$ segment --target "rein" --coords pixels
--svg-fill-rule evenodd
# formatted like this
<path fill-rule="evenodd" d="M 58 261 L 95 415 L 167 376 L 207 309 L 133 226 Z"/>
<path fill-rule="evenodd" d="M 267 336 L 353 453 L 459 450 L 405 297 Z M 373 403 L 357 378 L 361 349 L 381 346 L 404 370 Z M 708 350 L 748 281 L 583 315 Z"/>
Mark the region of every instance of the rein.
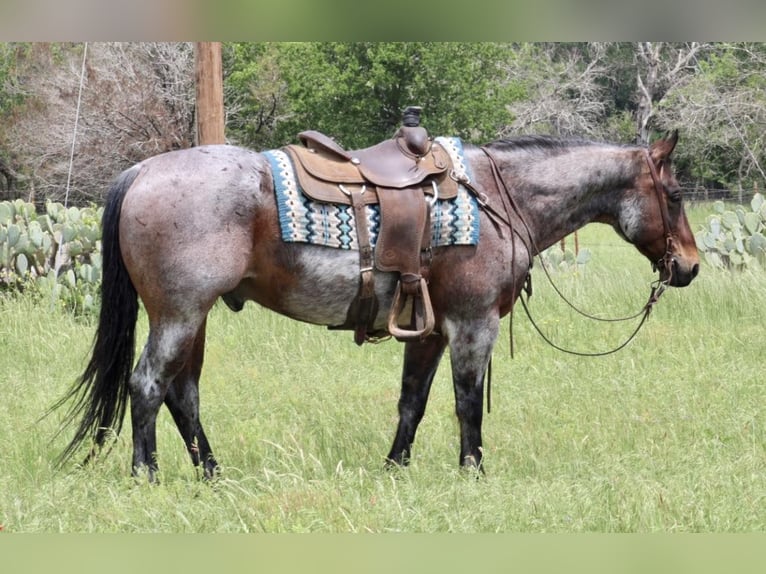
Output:
<path fill-rule="evenodd" d="M 504 215 L 489 205 L 487 196 L 474 188 L 470 183 L 462 182 L 476 197 L 502 235 L 498 222 L 503 222 L 511 231 L 512 243 L 516 235 L 512 223 L 512 212 L 518 217 L 526 231 L 529 243 L 521 239 L 529 253 L 537 252 L 542 267 L 555 292 L 576 312 L 589 319 L 605 322 L 623 322 L 641 317 L 639 324 L 623 343 L 612 349 L 601 352 L 582 352 L 564 348 L 556 344 L 545 335 L 533 318 L 523 297 L 519 297 L 526 314 L 535 329 L 546 343 L 558 350 L 572 355 L 592 357 L 609 355 L 621 350 L 633 340 L 643 326 L 653 307 L 669 284 L 672 277 L 672 251 L 673 241 L 667 208 L 663 198 L 663 187 L 659 176 L 647 149 L 643 151 L 649 167 L 661 213 L 666 244 L 665 252 L 660 260 L 653 264 L 654 269 L 664 268 L 668 277 L 665 281 L 658 280 L 652 283 L 649 298 L 642 308 L 633 315 L 620 318 L 601 318 L 582 311 L 566 298 L 556 286 L 540 254 L 531 231 L 501 175 L 494 158 L 485 146 L 482 150 L 489 159 L 493 177 L 503 204 Z M 525 286 L 527 297 L 531 296 L 531 276 L 527 275 Z M 513 356 L 513 340 L 511 327 L 511 356 Z M 515 244 L 511 251 L 515 252 Z M 515 283 L 512 287 L 515 293 Z"/>

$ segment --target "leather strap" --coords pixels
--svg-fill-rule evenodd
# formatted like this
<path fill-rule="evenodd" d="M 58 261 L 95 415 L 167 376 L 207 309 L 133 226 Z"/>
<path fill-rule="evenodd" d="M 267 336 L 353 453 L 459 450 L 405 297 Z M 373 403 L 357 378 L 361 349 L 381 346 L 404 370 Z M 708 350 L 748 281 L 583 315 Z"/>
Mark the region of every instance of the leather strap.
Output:
<path fill-rule="evenodd" d="M 374 287 L 373 262 L 373 251 L 371 245 L 363 195 L 365 189 L 364 185 L 360 190 L 348 191 L 343 188 L 349 194 L 356 224 L 360 263 L 360 284 L 357 297 L 356 314 L 356 322 L 354 332 L 354 339 L 357 345 L 362 345 L 366 339 L 368 330 L 375 318 L 376 302 Z"/>
<path fill-rule="evenodd" d="M 657 268 L 664 267 L 670 277 L 673 272 L 673 246 L 674 240 L 670 224 L 668 210 L 664 194 L 664 187 L 660 176 L 657 171 L 648 149 L 643 150 L 648 164 L 650 173 L 659 205 L 665 236 L 666 248 L 662 258 L 654 264 Z"/>

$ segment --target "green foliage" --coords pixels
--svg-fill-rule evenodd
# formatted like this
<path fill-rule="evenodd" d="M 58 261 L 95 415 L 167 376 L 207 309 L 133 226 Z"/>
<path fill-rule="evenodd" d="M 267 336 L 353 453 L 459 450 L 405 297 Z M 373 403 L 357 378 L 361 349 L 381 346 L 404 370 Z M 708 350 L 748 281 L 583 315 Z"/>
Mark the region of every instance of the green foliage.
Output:
<path fill-rule="evenodd" d="M 512 93 L 502 80 L 501 63 L 508 47 L 489 43 L 436 43 L 432 42 L 380 43 L 353 43 L 277 43 L 266 46 L 234 45 L 228 55 L 227 85 L 240 93 L 240 109 L 233 127 L 235 137 L 247 145 L 275 147 L 294 142 L 297 132 L 308 129 L 317 129 L 335 138 L 345 147 L 363 147 L 390 136 L 400 124 L 402 110 L 409 105 L 423 106 L 423 125 L 433 134 L 460 136 L 466 140 L 482 142 L 492 139 L 510 119 L 504 107 Z M 271 132 L 271 137 L 263 138 L 264 130 Z"/>
<path fill-rule="evenodd" d="M 718 201 L 713 204 L 714 213 L 708 216 L 705 224 L 696 235 L 697 246 L 707 262 L 714 267 L 741 270 L 757 265 L 766 268 L 766 199 L 758 192 L 752 199 L 748 211 L 743 205 L 738 205 L 733 209 L 727 209 L 723 201 Z"/>
<path fill-rule="evenodd" d="M 315 128 L 329 134 L 346 147 L 363 147 L 390 136 L 399 125 L 403 108 L 415 104 L 424 107 L 423 124 L 434 135 L 455 135 L 473 143 L 484 143 L 497 137 L 529 129 L 512 115 L 520 108 L 553 124 L 571 116 L 586 120 L 587 130 L 598 137 L 627 143 L 635 139 L 640 66 L 636 42 L 589 43 L 337 42 L 226 42 L 224 46 L 224 83 L 228 141 L 255 149 L 271 148 L 295 142 L 298 131 Z M 675 158 L 675 168 L 684 185 L 749 188 L 753 180 L 762 176 L 766 49 L 762 43 L 703 43 L 697 55 L 678 70 L 675 58 L 686 45 L 670 42 L 662 52 L 652 129 L 663 130 L 685 127 Z M 37 122 L 45 111 L 55 114 L 55 107 L 73 99 L 72 89 L 58 84 L 52 90 L 46 81 L 77 60 L 82 43 L 8 43 L 0 45 L 0 161 L 24 177 L 9 180 L 5 188 L 28 191 L 35 179 L 38 197 L 50 192 L 41 183 L 56 180 L 41 174 L 34 164 L 42 152 L 36 144 L 26 150 L 18 143 L 32 141 L 35 134 L 43 141 L 52 141 L 59 136 Z M 104 115 L 105 106 L 118 112 L 117 124 L 132 118 L 121 131 L 150 134 L 165 131 L 144 120 L 147 127 L 140 126 L 131 102 L 146 102 L 146 91 L 154 85 L 174 85 L 173 77 L 161 72 L 175 58 L 183 66 L 183 50 L 171 53 L 167 60 L 152 58 L 157 74 L 141 74 L 142 82 L 122 82 L 120 89 L 99 98 L 103 105 L 85 100 L 83 130 L 103 133 L 92 121 Z M 165 104 L 147 108 L 148 117 L 157 120 L 180 113 L 177 129 L 162 145 L 188 145 L 186 103 L 179 108 L 178 91 L 163 89 Z M 114 59 L 99 61 L 97 49 L 89 54 L 89 81 L 101 84 L 114 72 Z M 125 50 L 121 57 L 127 68 L 140 65 L 142 50 Z M 78 157 L 92 156 L 104 148 L 98 143 L 81 149 Z M 577 121 L 570 128 L 573 135 L 589 136 Z M 540 85 L 550 86 L 550 101 L 540 97 Z M 131 143 L 131 151 L 114 155 L 123 158 L 137 152 Z M 594 71 L 596 90 L 587 78 Z M 137 149 L 156 149 L 152 144 Z"/>
<path fill-rule="evenodd" d="M 75 313 L 92 312 L 95 308 L 101 276 L 101 235 L 100 222 L 103 208 L 89 207 L 80 209 L 74 207 L 66 208 L 58 203 L 46 203 L 45 213 L 38 214 L 34 205 L 20 200 L 0 202 L 0 292 L 28 291 L 56 302 L 60 306 Z"/>
<path fill-rule="evenodd" d="M 8 85 L 13 81 L 16 57 L 16 53 L 12 44 L 0 43 L 0 117 L 12 108 L 14 104 L 18 104 L 18 98 L 11 95 L 8 89 Z"/>
<path fill-rule="evenodd" d="M 607 119 L 607 133 L 613 134 L 613 139 L 618 142 L 629 142 L 635 140 L 635 121 L 630 112 L 626 110 L 622 110 L 611 114 Z"/>
<path fill-rule="evenodd" d="M 229 140 L 258 149 L 272 148 L 271 143 L 278 118 L 283 114 L 286 103 L 284 99 L 285 86 L 276 59 L 276 49 L 273 45 L 264 43 L 226 43 L 224 47 L 223 57 L 224 63 L 224 91 L 225 105 L 229 112 L 226 127 Z"/>

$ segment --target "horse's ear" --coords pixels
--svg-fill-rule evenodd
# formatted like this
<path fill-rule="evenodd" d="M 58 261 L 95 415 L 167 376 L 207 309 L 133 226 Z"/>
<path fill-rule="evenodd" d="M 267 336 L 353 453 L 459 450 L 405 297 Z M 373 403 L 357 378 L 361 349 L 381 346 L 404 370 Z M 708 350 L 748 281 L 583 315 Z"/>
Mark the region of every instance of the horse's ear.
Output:
<path fill-rule="evenodd" d="M 670 150 L 668 153 L 668 155 L 672 152 L 676 145 L 678 141 L 679 134 L 678 129 L 675 129 L 670 135 L 665 138 L 667 142 L 671 145 Z"/>
<path fill-rule="evenodd" d="M 651 144 L 650 149 L 650 153 L 652 158 L 656 163 L 667 159 L 673 151 L 678 141 L 678 130 L 676 129 L 664 138 L 658 140 Z"/>

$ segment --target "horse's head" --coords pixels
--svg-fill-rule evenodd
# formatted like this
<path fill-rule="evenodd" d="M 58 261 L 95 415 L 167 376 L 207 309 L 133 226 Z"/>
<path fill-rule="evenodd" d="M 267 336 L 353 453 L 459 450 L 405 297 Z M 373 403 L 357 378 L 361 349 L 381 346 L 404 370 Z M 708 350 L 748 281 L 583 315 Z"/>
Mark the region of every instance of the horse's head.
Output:
<path fill-rule="evenodd" d="M 642 168 L 623 208 L 619 218 L 620 231 L 660 271 L 660 280 L 673 286 L 682 287 L 688 285 L 699 272 L 699 257 L 695 240 L 685 213 L 681 189 L 672 171 L 671 154 L 678 140 L 677 130 L 670 136 L 655 142 L 646 150 L 641 152 Z"/>

